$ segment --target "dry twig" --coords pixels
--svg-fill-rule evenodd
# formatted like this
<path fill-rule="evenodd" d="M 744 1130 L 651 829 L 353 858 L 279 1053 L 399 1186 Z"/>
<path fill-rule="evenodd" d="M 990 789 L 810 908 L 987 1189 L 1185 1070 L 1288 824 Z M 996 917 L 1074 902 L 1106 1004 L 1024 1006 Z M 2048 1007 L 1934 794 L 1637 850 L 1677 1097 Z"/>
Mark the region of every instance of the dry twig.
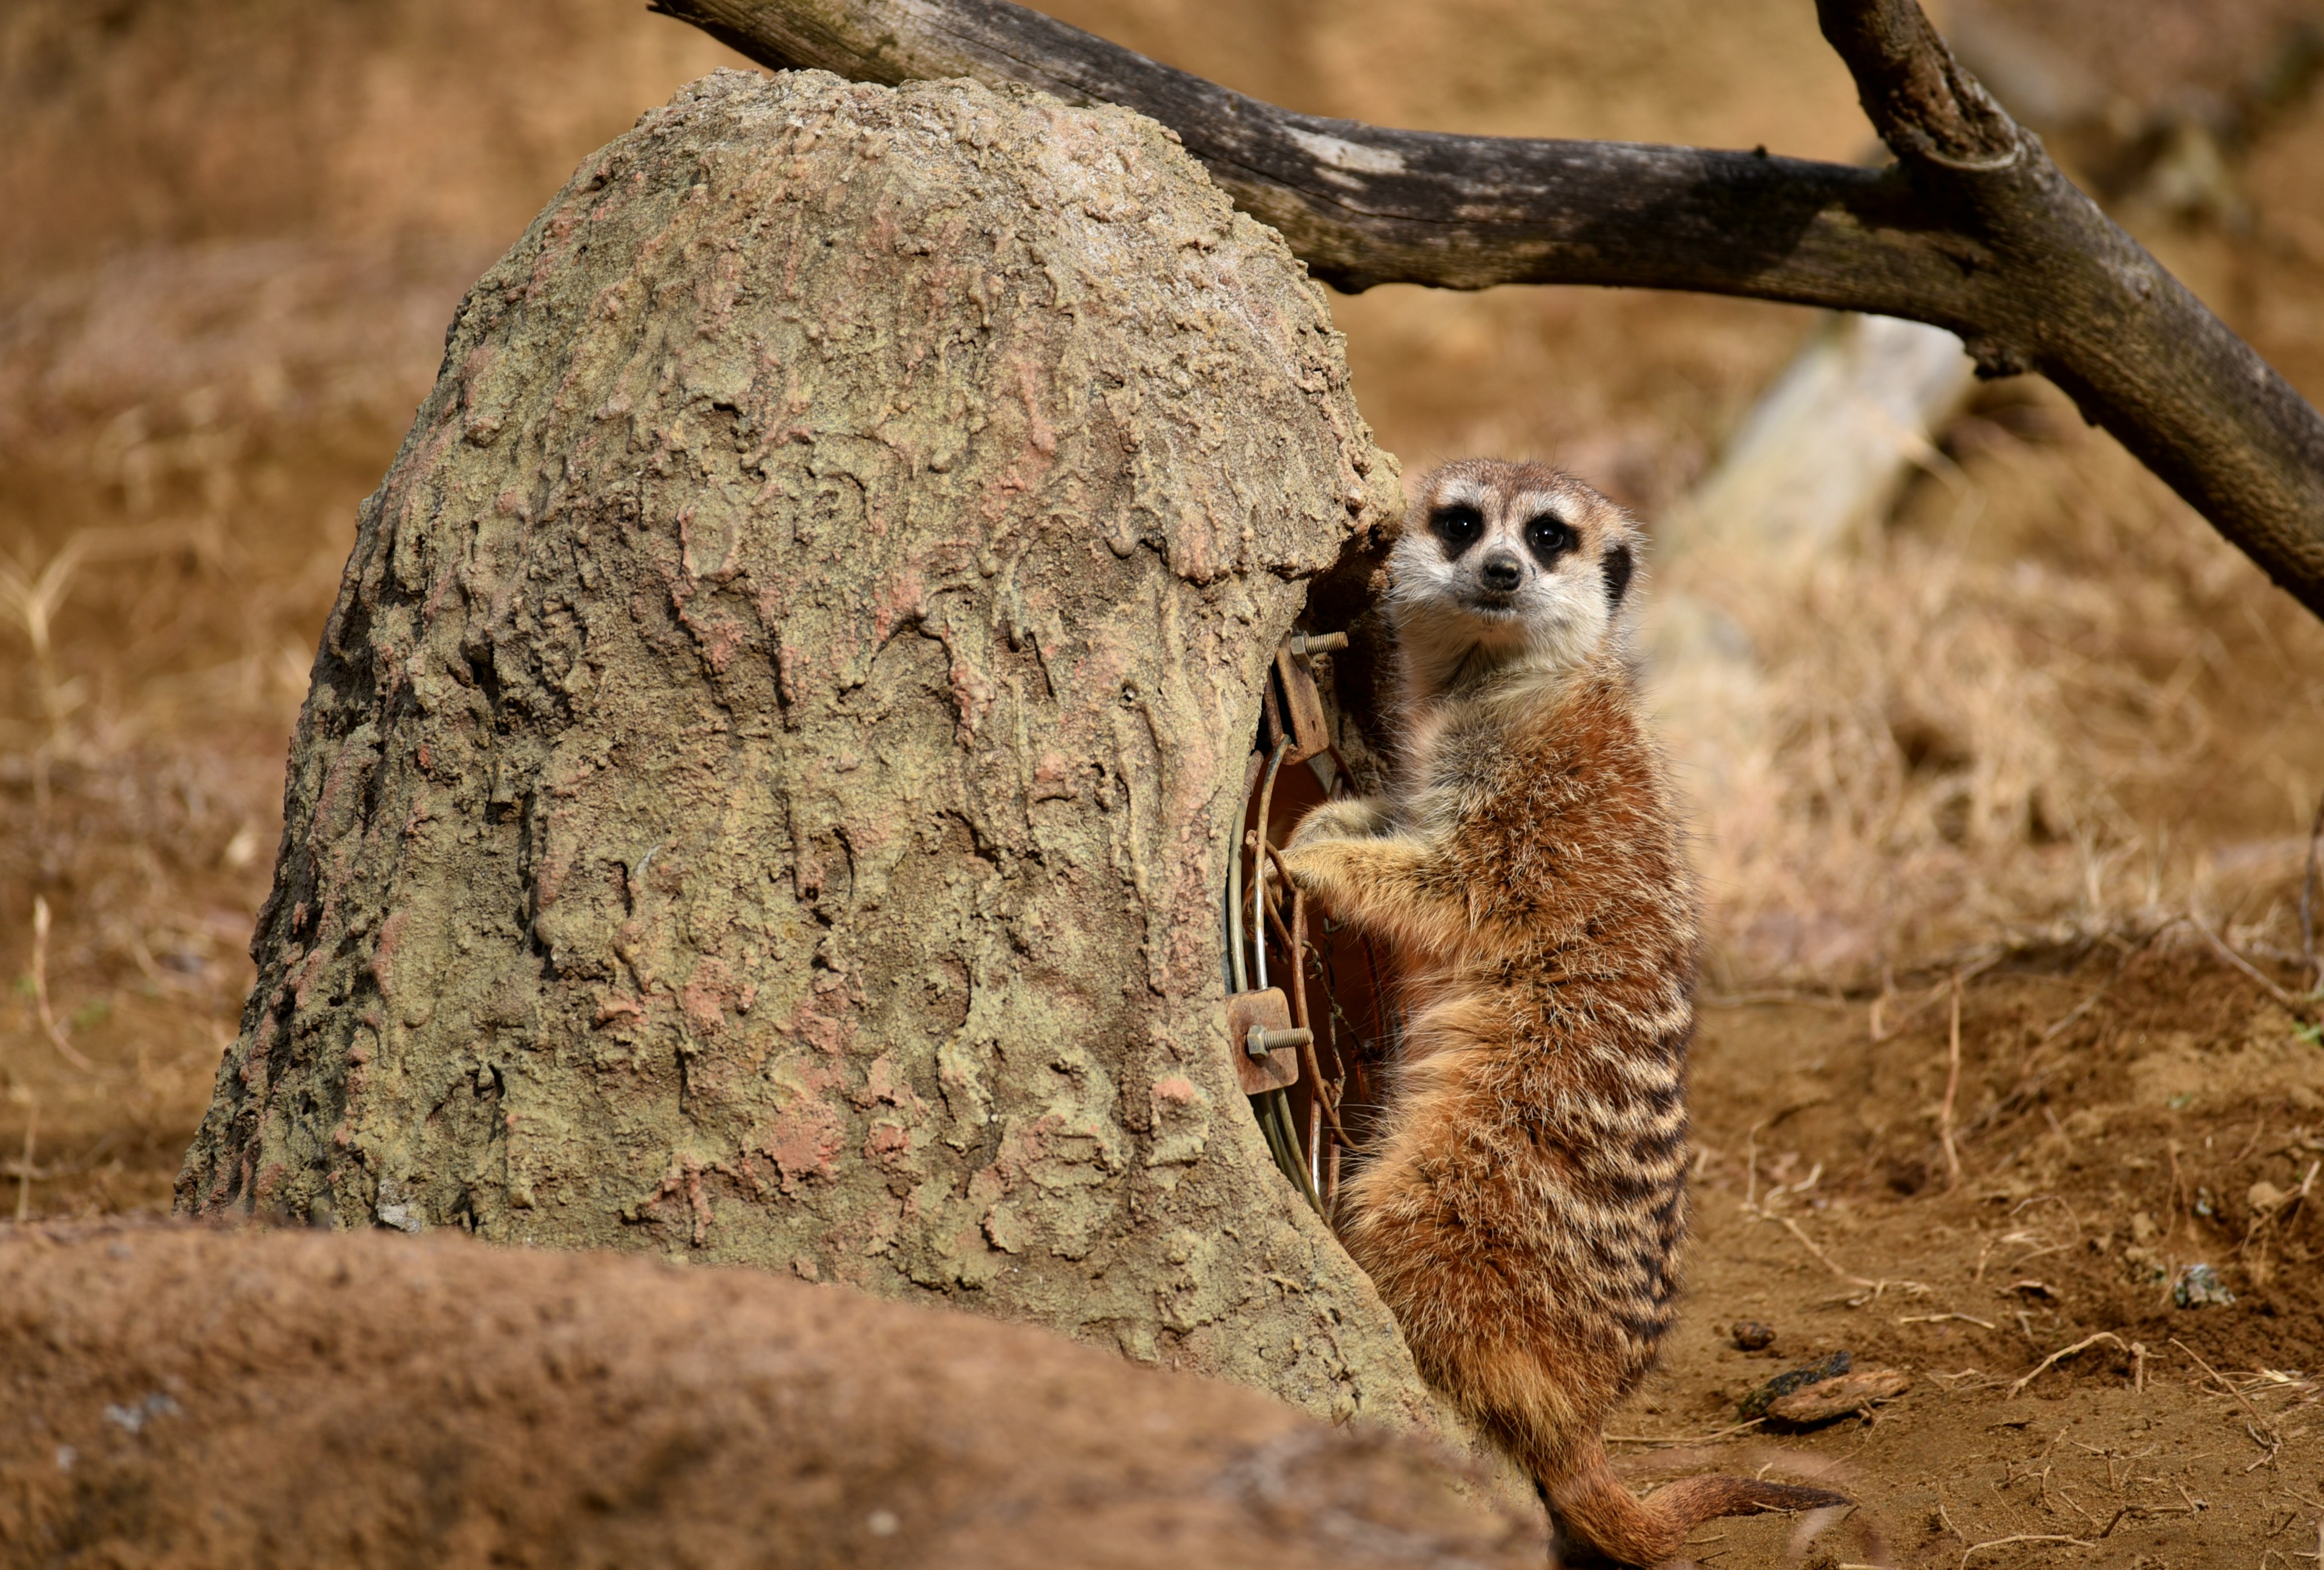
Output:
<path fill-rule="evenodd" d="M 2095 1542 L 2063 1535 L 2040 1535 L 2018 1534 L 1976 1544 L 1965 1548 L 1960 1563 L 1965 1566 L 1971 1555 L 1986 1549 L 2016 1543 L 2060 1543 L 2084 1548 L 2095 1548 L 2099 1546 Z"/>
<path fill-rule="evenodd" d="M 2272 1420 L 2268 1418 L 2231 1382 L 2227 1381 L 2195 1351 L 2175 1336 L 2171 1338 L 2171 1344 L 2192 1359 L 2227 1394 L 2241 1406 L 2255 1424 L 2268 1436 L 2261 1440 L 2256 1433 L 2252 1436 L 2268 1453 L 2263 1460 L 2273 1460 L 2283 1443 L 2282 1436 Z"/>
<path fill-rule="evenodd" d="M 2296 997 L 2255 967 L 2203 923 L 2190 916 L 2190 922 L 2221 957 L 2261 988 L 2282 1007 L 2305 1023 L 2315 1024 L 2324 1020 L 2315 1003 Z"/>
<path fill-rule="evenodd" d="M 2028 1372 L 2011 1384 L 2005 1392 L 2005 1399 L 2014 1398 L 2039 1375 L 2065 1358 L 2078 1353 L 2102 1341 L 2110 1343 L 2119 1349 L 2129 1351 L 2127 1345 L 2113 1333 L 2098 1332 L 2077 1343 L 2052 1353 Z"/>
<path fill-rule="evenodd" d="M 2113 1530 L 2126 1519 L 2141 1519 L 2167 1515 L 2193 1515 L 2209 1507 L 2208 1501 L 2195 1500 L 2187 1493 L 2183 1484 L 2178 1484 L 2183 1501 L 2178 1506 L 2127 1503 L 2120 1506 L 2098 1536 L 2102 1539 L 2110 1536 Z"/>
<path fill-rule="evenodd" d="M 1856 1275 L 1841 1268 L 1828 1256 L 1794 1219 L 1788 1216 L 1762 1212 L 1762 1218 L 1776 1222 L 1787 1228 L 1811 1254 L 1837 1278 L 1851 1285 L 1868 1288 L 1876 1298 L 1891 1287 L 1916 1293 L 1923 1293 L 1929 1289 L 1924 1283 L 1905 1279 L 1873 1279 Z"/>
<path fill-rule="evenodd" d="M 54 1018 L 46 977 L 47 947 L 51 919 L 45 897 L 34 896 L 34 938 L 31 966 L 31 977 L 38 1019 L 44 1034 L 60 1056 L 83 1071 L 96 1071 L 97 1064 L 71 1046 L 60 1023 Z"/>
<path fill-rule="evenodd" d="M 1960 1032 L 1961 976 L 1956 971 L 1951 982 L 1947 1083 L 1940 1114 L 1940 1138 L 1947 1169 L 1947 1191 L 1958 1188 L 1960 1180 L 1961 1168 L 1954 1134 L 1954 1115 L 1960 1066 Z"/>
<path fill-rule="evenodd" d="M 1759 1427 L 1765 1423 L 1765 1418 L 1755 1418 L 1741 1423 L 1702 1435 L 1651 1436 L 1607 1433 L 1602 1436 L 1606 1441 L 1665 1447 L 1712 1442 Z"/>
<path fill-rule="evenodd" d="M 1973 1324 L 1990 1331 L 1997 1329 L 1994 1324 L 1978 1317 L 1956 1312 L 1946 1312 L 1935 1314 L 1897 1316 L 1895 1322 L 1899 1324 L 1931 1323 L 1959 1321 Z"/>
<path fill-rule="evenodd" d="M 2163 934 L 2187 918 L 2172 917 L 2152 929 L 2138 942 L 2125 952 L 2110 974 L 2064 1016 L 2045 1029 L 2038 1039 L 2037 1045 L 2044 1045 L 2089 1012 L 2123 976 L 2133 964 L 2150 948 Z"/>

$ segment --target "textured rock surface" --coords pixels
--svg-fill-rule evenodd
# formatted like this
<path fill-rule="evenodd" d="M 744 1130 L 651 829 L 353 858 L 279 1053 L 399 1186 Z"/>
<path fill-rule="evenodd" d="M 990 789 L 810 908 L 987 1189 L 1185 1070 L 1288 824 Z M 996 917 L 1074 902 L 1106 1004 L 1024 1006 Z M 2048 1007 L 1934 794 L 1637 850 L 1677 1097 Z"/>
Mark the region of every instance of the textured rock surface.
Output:
<path fill-rule="evenodd" d="M 182 1205 L 744 1262 L 897 1297 L 923 1292 L 1272 1390 L 1315 1413 L 1436 1427 L 1443 1422 L 1370 1286 L 1271 1168 L 1225 1057 L 1218 904 L 1264 666 L 1317 575 L 1393 522 L 1399 484 L 1355 410 L 1323 298 L 1274 235 L 1239 216 L 1150 121 L 952 82 L 890 88 L 726 72 L 696 84 L 589 162 L 463 305 L 437 385 L 361 526 L 294 743 L 278 879 L 254 945 L 261 976 L 181 1180 Z"/>
<path fill-rule="evenodd" d="M 0 1227 L 0 1562 L 232 1570 L 263 1565 L 483 1566 L 1268 1566 L 1519 1565 L 1542 1562 L 1533 1523 L 1460 1499 L 1457 1469 L 1425 1448 L 1374 1430 L 1334 1429 L 1248 1390 L 1143 1369 L 1025 1327 L 991 1325 L 738 1270 L 678 1270 L 650 1261 L 487 1249 L 466 1241 L 139 1226 L 45 1233 Z"/>

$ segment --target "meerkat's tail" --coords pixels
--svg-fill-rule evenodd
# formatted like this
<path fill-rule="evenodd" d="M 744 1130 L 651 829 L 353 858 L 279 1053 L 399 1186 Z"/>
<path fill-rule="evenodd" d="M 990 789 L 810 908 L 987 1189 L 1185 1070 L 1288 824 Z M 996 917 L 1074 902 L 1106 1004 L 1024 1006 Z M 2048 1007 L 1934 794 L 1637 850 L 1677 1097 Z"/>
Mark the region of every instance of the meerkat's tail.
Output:
<path fill-rule="evenodd" d="M 1624 1565 L 1654 1566 L 1677 1556 L 1688 1533 L 1702 1522 L 1718 1517 L 1818 1509 L 1853 1502 L 1845 1496 L 1830 1491 L 1725 1475 L 1697 1476 L 1674 1482 L 1643 1501 L 1622 1485 L 1609 1468 L 1601 1441 L 1592 1440 L 1545 1489 L 1562 1524 L 1600 1553 Z"/>

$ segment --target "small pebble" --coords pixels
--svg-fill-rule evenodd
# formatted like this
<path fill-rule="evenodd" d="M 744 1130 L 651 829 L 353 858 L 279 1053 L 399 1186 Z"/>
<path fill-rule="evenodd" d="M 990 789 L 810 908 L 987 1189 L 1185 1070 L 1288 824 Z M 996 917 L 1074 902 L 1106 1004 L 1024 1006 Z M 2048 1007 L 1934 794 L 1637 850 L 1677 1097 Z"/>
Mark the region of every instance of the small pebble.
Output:
<path fill-rule="evenodd" d="M 1766 1417 L 1795 1427 L 1812 1427 L 1852 1414 L 1866 1412 L 1874 1404 L 1897 1397 L 1909 1388 L 1911 1381 L 1903 1371 L 1892 1369 L 1861 1370 L 1808 1384 L 1768 1402 Z"/>
<path fill-rule="evenodd" d="M 1771 1325 L 1757 1321 L 1738 1321 L 1729 1328 L 1733 1344 L 1740 1351 L 1754 1352 L 1765 1349 L 1775 1340 L 1776 1333 Z"/>
<path fill-rule="evenodd" d="M 2172 1288 L 2172 1300 L 2177 1307 L 2189 1309 L 2231 1306 L 2236 1299 L 2225 1286 L 2214 1267 L 2207 1263 L 2195 1263 L 2183 1267 Z"/>
<path fill-rule="evenodd" d="M 1766 1416 L 1772 1403 L 1807 1386 L 1849 1373 L 1852 1366 L 1852 1354 L 1845 1349 L 1834 1352 L 1820 1362 L 1787 1371 L 1772 1379 L 1740 1402 L 1740 1414 L 1747 1418 Z"/>

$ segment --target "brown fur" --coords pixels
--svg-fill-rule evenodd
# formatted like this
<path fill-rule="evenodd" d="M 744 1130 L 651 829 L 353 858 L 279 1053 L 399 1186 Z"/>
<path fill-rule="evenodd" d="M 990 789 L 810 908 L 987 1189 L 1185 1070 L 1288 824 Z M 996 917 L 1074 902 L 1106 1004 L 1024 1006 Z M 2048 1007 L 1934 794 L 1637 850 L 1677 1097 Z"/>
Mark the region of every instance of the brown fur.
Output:
<path fill-rule="evenodd" d="M 1399 1319 L 1425 1373 L 1529 1465 L 1565 1529 L 1618 1560 L 1652 1565 L 1673 1556 L 1694 1524 L 1715 1515 L 1842 1502 L 1837 1495 L 1733 1478 L 1690 1478 L 1641 1502 L 1611 1476 L 1601 1441 L 1604 1418 L 1644 1377 L 1673 1321 L 1676 1255 L 1684 1233 L 1684 1055 L 1692 1029 L 1697 907 L 1659 758 L 1642 730 L 1623 628 L 1634 527 L 1618 508 L 1569 476 L 1540 466 L 1469 462 L 1430 476 L 1391 570 L 1402 674 L 1402 752 L 1391 796 L 1325 805 L 1303 820 L 1286 859 L 1291 876 L 1342 918 L 1395 943 L 1406 985 L 1407 1040 L 1380 1134 L 1347 1192 L 1343 1237 Z M 1446 497 L 1478 513 L 1479 539 L 1458 551 L 1431 531 Z M 1547 508 L 1566 526 L 1562 550 L 1527 550 L 1526 530 Z M 1490 593 L 1486 567 L 1508 578 L 1515 556 L 1521 586 Z"/>

